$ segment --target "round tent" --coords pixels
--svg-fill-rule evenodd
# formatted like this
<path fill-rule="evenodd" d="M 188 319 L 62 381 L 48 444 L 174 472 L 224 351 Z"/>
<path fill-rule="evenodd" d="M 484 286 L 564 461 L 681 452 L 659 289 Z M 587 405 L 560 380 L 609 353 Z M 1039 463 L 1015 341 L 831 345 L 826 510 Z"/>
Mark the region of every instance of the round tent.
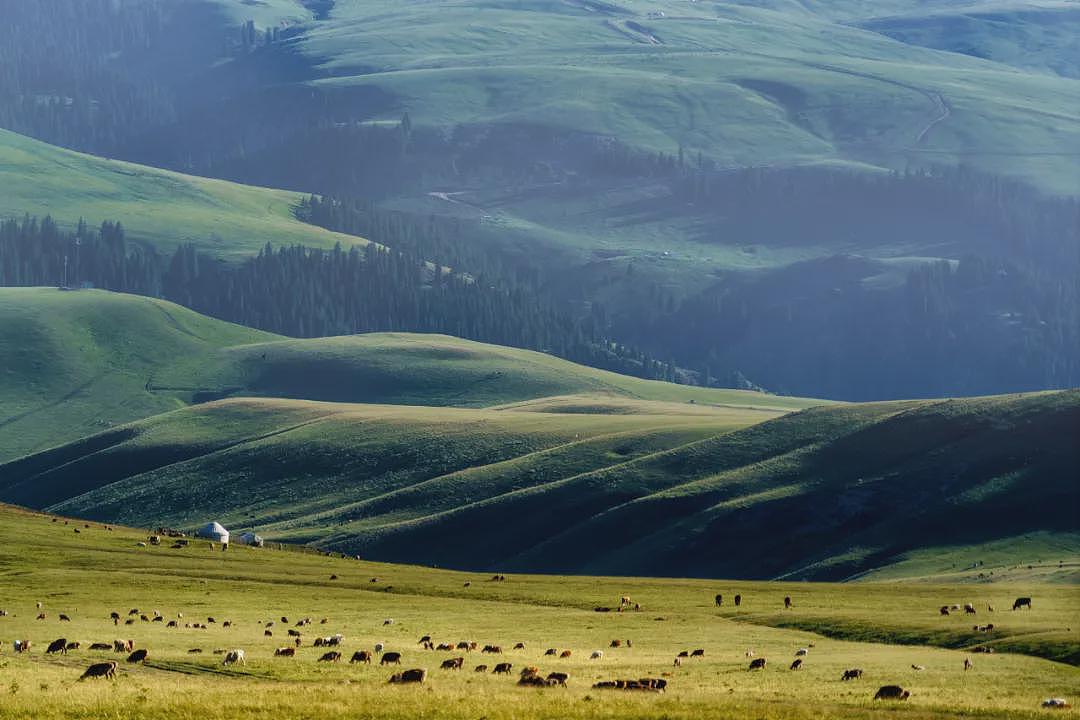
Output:
<path fill-rule="evenodd" d="M 196 531 L 196 537 L 211 540 L 225 544 L 229 543 L 229 533 L 222 525 L 217 522 L 210 522 Z"/>
<path fill-rule="evenodd" d="M 250 532 L 245 532 L 238 536 L 236 542 L 241 545 L 247 545 L 255 547 L 263 547 L 264 543 L 264 539 L 255 533 L 248 531 Z"/>

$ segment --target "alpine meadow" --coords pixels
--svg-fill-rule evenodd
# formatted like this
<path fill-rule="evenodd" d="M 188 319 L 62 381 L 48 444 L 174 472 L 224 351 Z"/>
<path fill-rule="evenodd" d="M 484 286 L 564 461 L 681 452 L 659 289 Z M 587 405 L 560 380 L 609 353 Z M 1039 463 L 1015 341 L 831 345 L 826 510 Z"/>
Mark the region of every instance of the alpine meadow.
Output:
<path fill-rule="evenodd" d="M 1080 4 L 1069 0 L 7 0 L 0 23 L 0 720 L 413 719 L 774 720 L 1080 717 L 1080 42 Z"/>

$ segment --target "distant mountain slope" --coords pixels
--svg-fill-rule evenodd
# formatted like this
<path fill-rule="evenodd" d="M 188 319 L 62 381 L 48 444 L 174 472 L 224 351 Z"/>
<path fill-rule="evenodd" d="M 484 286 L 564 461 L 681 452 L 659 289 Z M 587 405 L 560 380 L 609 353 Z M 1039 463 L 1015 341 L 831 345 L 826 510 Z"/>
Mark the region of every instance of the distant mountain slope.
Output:
<path fill-rule="evenodd" d="M 131 239 L 150 241 L 165 251 L 188 241 L 222 257 L 241 258 L 253 255 L 269 242 L 276 246 L 294 244 L 328 248 L 339 242 L 344 246 L 367 244 L 363 238 L 331 232 L 296 220 L 292 212 L 302 197 L 299 193 L 248 186 L 225 181 L 202 178 L 70 151 L 0 129 L 0 218 L 51 215 L 59 224 L 72 227 L 82 218 L 90 222 L 121 221 Z"/>
<path fill-rule="evenodd" d="M 528 3 L 448 0 L 387 4 L 371 0 L 338 0 L 327 20 L 310 24 L 296 45 L 329 75 L 315 84 L 333 91 L 376 89 L 395 97 L 393 121 L 406 109 L 415 122 L 444 127 L 474 123 L 539 125 L 615 137 L 632 146 L 650 150 L 700 152 L 724 165 L 792 165 L 838 161 L 890 166 L 962 163 L 1014 176 L 1061 193 L 1074 193 L 1078 177 L 1075 156 L 1080 143 L 1080 86 L 1051 74 L 1018 72 L 1016 68 L 962 54 L 906 44 L 851 24 L 914 9 L 911 3 L 741 3 L 658 3 L 633 0 L 599 3 L 543 1 Z M 1054 39 L 1046 36 L 1043 54 L 1054 53 Z"/>
<path fill-rule="evenodd" d="M 1015 562 L 1049 546 L 1074 548 L 1080 527 L 1075 469 L 1080 466 L 1080 390 L 1019 396 L 817 407 L 762 422 L 764 411 L 716 408 L 710 414 L 595 414 L 320 404 L 294 401 L 229 400 L 162 415 L 1 467 L 0 499 L 108 521 L 193 525 L 210 515 L 266 534 L 381 559 L 470 568 L 681 576 L 843 579 L 916 557 L 922 573 L 957 545 L 966 545 L 965 559 L 987 543 L 1037 533 L 1038 538 L 1012 544 Z"/>
<path fill-rule="evenodd" d="M 377 334 L 307 340 L 292 340 L 212 319 L 165 301 L 101 291 L 64 292 L 53 288 L 1 288 L 0 293 L 0 367 L 6 375 L 0 383 L 0 462 L 194 402 L 230 396 L 262 396 L 334 401 L 449 406 L 486 406 L 578 393 L 672 402 L 735 406 L 785 412 L 820 402 L 730 390 L 712 390 L 636 379 L 578 365 L 548 355 L 439 336 L 404 334 Z"/>

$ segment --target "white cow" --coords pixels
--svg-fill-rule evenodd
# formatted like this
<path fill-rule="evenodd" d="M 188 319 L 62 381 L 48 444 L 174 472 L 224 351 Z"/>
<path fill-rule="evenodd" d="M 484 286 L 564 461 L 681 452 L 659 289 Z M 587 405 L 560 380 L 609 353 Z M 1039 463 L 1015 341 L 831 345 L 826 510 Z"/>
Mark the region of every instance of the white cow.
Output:
<path fill-rule="evenodd" d="M 245 651 L 242 649 L 234 649 L 227 652 L 224 658 L 223 663 L 224 666 L 232 665 L 237 663 L 246 666 Z"/>

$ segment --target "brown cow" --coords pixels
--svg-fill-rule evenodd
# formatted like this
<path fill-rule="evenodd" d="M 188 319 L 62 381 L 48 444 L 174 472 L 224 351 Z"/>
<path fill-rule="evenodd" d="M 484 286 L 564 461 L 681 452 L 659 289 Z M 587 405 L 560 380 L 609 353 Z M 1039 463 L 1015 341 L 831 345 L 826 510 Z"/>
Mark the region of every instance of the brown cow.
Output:
<path fill-rule="evenodd" d="M 339 662 L 342 656 L 341 652 L 335 651 L 331 651 L 324 654 L 319 658 L 319 662 Z"/>
<path fill-rule="evenodd" d="M 563 650 L 559 655 L 559 657 L 563 659 L 571 657 L 573 651 L 569 650 Z"/>
<path fill-rule="evenodd" d="M 148 650 L 144 648 L 133 651 L 125 660 L 129 663 L 141 663 L 146 661 L 148 654 Z"/>
<path fill-rule="evenodd" d="M 389 682 L 398 684 L 415 683 L 424 683 L 427 673 L 426 669 L 412 669 L 392 675 Z"/>
<path fill-rule="evenodd" d="M 393 664 L 401 664 L 401 652 L 387 652 L 382 655 L 380 662 L 380 665 Z"/>
<path fill-rule="evenodd" d="M 512 664 L 507 662 L 503 662 L 495 665 L 493 670 L 493 674 L 510 674 L 512 669 Z"/>
<path fill-rule="evenodd" d="M 117 663 L 113 661 L 91 664 L 79 679 L 80 681 L 89 678 L 104 677 L 110 679 L 114 678 L 117 667 Z"/>
<path fill-rule="evenodd" d="M 295 653 L 296 651 L 295 647 L 280 647 L 275 650 L 274 655 L 276 657 L 295 657 Z"/>
<path fill-rule="evenodd" d="M 540 671 L 538 667 L 532 666 L 527 666 L 521 670 L 520 675 L 523 677 L 531 675 L 538 675 Z"/>
<path fill-rule="evenodd" d="M 622 641 L 617 639 L 610 641 L 609 647 L 612 648 L 618 648 L 622 646 Z"/>
<path fill-rule="evenodd" d="M 363 650 L 353 652 L 350 663 L 359 663 L 370 664 L 373 657 L 371 651 Z"/>
<path fill-rule="evenodd" d="M 910 696 L 910 692 L 897 685 L 887 685 L 880 688 L 874 696 L 874 700 L 907 700 Z"/>
<path fill-rule="evenodd" d="M 458 670 L 462 668 L 464 661 L 464 657 L 458 657 L 443 661 L 441 665 L 441 669 Z"/>
<path fill-rule="evenodd" d="M 761 670 L 765 669 L 767 663 L 766 658 L 762 657 L 763 658 L 756 658 L 752 660 L 749 666 L 748 670 Z"/>
<path fill-rule="evenodd" d="M 561 672 L 553 672 L 548 674 L 546 680 L 548 684 L 566 686 L 569 676 L 567 673 Z"/>

